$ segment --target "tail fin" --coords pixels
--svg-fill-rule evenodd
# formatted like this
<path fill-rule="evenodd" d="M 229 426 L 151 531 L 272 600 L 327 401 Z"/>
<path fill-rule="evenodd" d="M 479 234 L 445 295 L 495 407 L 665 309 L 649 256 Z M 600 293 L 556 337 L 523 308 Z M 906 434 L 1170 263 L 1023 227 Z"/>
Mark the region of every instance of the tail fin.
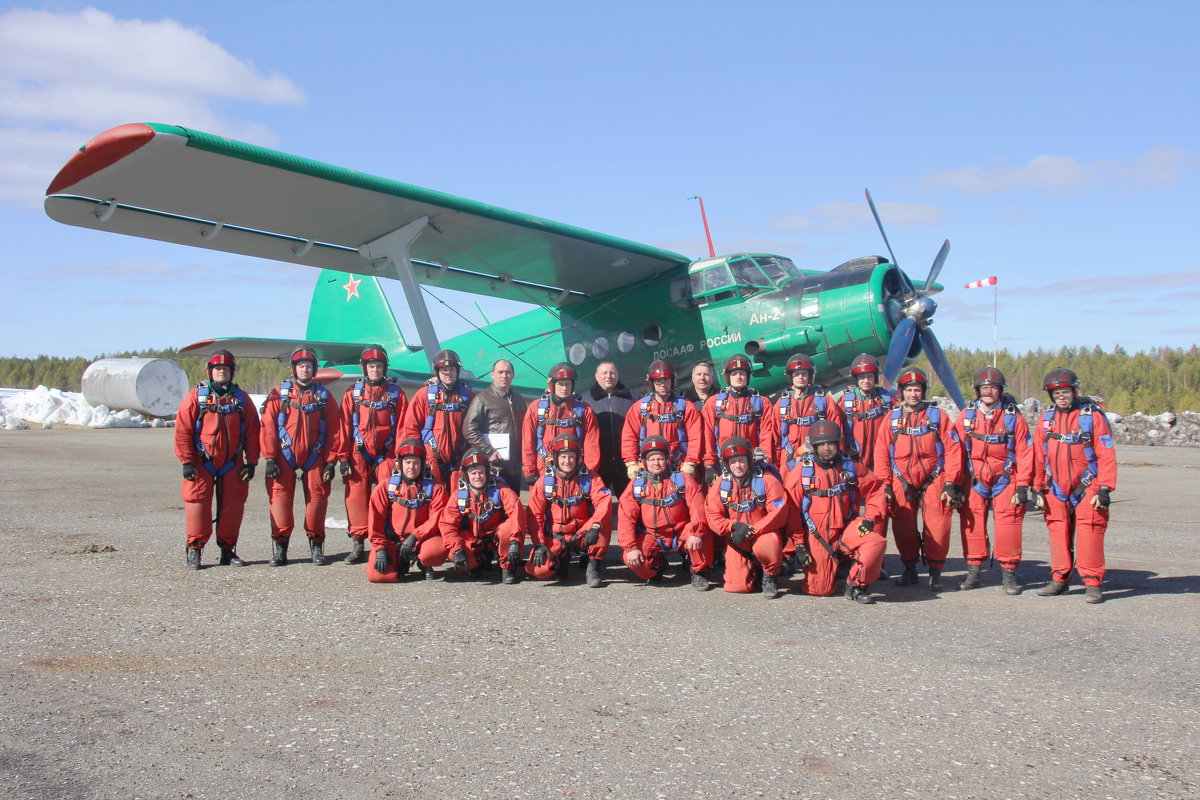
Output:
<path fill-rule="evenodd" d="M 376 277 L 359 275 L 325 269 L 318 276 L 309 313 L 306 336 L 313 341 L 343 342 L 382 345 L 391 355 L 397 355 L 406 348 L 403 336 Z"/>

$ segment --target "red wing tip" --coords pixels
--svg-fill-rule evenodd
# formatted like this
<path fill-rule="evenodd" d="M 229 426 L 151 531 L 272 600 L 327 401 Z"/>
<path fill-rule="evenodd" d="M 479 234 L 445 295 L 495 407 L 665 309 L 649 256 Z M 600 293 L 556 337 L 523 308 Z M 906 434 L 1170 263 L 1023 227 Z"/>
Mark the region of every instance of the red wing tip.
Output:
<path fill-rule="evenodd" d="M 316 381 L 323 383 L 340 380 L 344 375 L 343 371 L 330 367 L 318 369 L 314 376 Z"/>
<path fill-rule="evenodd" d="M 179 349 L 178 353 L 189 353 L 201 349 L 207 348 L 215 343 L 215 339 L 206 339 L 194 343 Z"/>
<path fill-rule="evenodd" d="M 144 123 L 129 123 L 112 128 L 95 136 L 76 152 L 53 179 L 46 191 L 47 195 L 57 194 L 111 165 L 143 146 L 154 138 L 156 131 Z"/>

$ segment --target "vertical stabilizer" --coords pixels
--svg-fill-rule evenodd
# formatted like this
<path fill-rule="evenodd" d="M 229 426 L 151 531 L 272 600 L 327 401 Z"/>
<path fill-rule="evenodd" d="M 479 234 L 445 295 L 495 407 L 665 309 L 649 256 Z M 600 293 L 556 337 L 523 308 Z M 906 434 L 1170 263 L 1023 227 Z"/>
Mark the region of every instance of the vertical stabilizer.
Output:
<path fill-rule="evenodd" d="M 393 357 L 405 350 L 404 338 L 376 277 L 359 275 L 325 269 L 318 276 L 309 313 L 306 336 L 313 341 L 323 341 L 382 345 Z"/>

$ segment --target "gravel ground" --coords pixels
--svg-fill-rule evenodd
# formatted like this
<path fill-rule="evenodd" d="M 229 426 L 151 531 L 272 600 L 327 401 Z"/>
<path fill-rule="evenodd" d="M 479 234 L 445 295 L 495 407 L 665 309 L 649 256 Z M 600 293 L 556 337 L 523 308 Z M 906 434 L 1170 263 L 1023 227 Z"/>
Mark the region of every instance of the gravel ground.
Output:
<path fill-rule="evenodd" d="M 789 595 L 776 599 L 635 584 L 625 569 L 609 566 L 607 586 L 433 582 L 370 586 L 358 566 L 265 568 L 270 549 L 262 484 L 253 490 L 239 553 L 253 562 L 249 568 L 183 568 L 181 504 L 169 430 L 59 430 L 0 432 L 4 561 L 0 568 L 0 796 L 15 798 L 739 798 L 763 796 L 809 798 L 1200 798 L 1198 695 L 1200 450 L 1122 447 L 1121 489 L 1114 497 L 1106 604 L 1087 607 L 1077 585 L 1068 597 L 1003 596 L 995 567 L 984 590 L 940 595 L 879 582 L 877 606 Z M 1039 515 L 1028 519 L 1022 580 L 1032 589 L 1048 577 L 1046 535 Z M 342 531 L 332 531 L 327 550 L 339 559 L 349 548 Z M 956 583 L 964 564 L 951 560 L 948 583 Z"/>

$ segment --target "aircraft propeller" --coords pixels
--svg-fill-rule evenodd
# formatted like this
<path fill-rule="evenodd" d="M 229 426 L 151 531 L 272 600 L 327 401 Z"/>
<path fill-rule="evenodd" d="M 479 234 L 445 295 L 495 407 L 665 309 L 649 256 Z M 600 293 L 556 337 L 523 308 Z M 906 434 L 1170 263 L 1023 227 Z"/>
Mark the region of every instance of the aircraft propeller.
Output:
<path fill-rule="evenodd" d="M 966 403 L 944 352 L 931 328 L 937 305 L 929 295 L 930 288 L 937 279 L 948 255 L 950 247 L 948 239 L 944 242 L 934 260 L 922 290 L 917 290 L 898 263 L 869 190 L 865 190 L 866 198 L 891 259 L 904 288 L 896 295 L 885 300 L 885 312 L 893 330 L 884 368 L 884 375 L 890 384 L 895 382 L 911 348 L 915 336 L 919 338 L 921 346 L 939 378 L 960 410 L 965 408 Z"/>

